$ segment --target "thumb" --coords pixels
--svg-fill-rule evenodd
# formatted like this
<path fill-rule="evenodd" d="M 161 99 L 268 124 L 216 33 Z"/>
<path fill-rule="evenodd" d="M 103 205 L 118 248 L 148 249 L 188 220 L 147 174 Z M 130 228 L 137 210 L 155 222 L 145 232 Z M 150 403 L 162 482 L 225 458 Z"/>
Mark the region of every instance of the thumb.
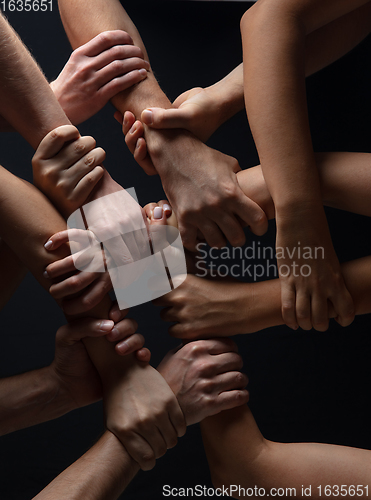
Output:
<path fill-rule="evenodd" d="M 141 117 L 142 122 L 147 125 L 153 128 L 186 128 L 189 121 L 189 117 L 187 111 L 184 109 L 174 109 L 152 108 L 148 108 L 143 111 Z"/>

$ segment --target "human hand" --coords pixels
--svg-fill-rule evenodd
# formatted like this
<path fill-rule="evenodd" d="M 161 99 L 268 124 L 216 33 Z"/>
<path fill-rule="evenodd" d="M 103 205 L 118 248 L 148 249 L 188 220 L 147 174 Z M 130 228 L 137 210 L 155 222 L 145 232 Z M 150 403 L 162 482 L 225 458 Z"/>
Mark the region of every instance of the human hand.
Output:
<path fill-rule="evenodd" d="M 58 386 L 65 391 L 75 408 L 85 406 L 101 399 L 102 395 L 102 387 L 100 378 L 96 369 L 90 359 L 82 341 L 86 337 L 100 337 L 104 336 L 111 342 L 116 342 L 115 349 L 118 354 L 125 355 L 135 353 L 138 360 L 149 364 L 150 352 L 144 348 L 144 337 L 135 333 L 137 326 L 135 320 L 125 318 L 127 311 L 117 313 L 117 308 L 113 307 L 110 314 L 115 316 L 117 321 L 107 320 L 100 320 L 89 318 L 77 320 L 58 329 L 56 336 L 55 356 L 50 368 L 52 377 L 57 379 Z"/>
<path fill-rule="evenodd" d="M 78 130 L 73 125 L 66 125 L 57 128 L 48 133 L 41 142 L 32 160 L 34 185 L 49 198 L 62 214 L 66 217 L 84 203 L 104 174 L 104 170 L 101 164 L 106 156 L 103 148 L 96 148 L 96 141 L 91 137 L 81 137 Z"/>
<path fill-rule="evenodd" d="M 151 159 L 147 153 L 147 146 L 143 136 L 144 128 L 140 121 L 136 121 L 132 113 L 126 112 L 124 117 L 123 132 L 126 136 L 125 140 L 136 161 L 149 173 L 155 173 L 153 160 L 164 169 L 160 174 L 164 189 L 176 215 L 184 246 L 191 251 L 195 251 L 199 231 L 210 246 L 221 247 L 226 244 L 226 239 L 234 246 L 243 245 L 246 239 L 241 225 L 248 225 L 255 234 L 263 234 L 268 226 L 266 215 L 259 205 L 244 195 L 239 186 L 236 175 L 240 170 L 237 160 L 208 147 L 190 135 L 186 135 L 180 140 L 186 140 L 182 148 L 180 144 L 175 148 L 174 141 L 169 141 L 169 146 L 158 148 L 157 152 L 152 152 Z M 170 156 L 174 157 L 170 163 Z M 200 169 L 200 165 L 206 166 Z"/>
<path fill-rule="evenodd" d="M 141 49 L 133 45 L 133 39 L 125 31 L 116 30 L 101 33 L 86 44 L 81 46 L 72 53 L 69 60 L 56 80 L 51 83 L 51 87 L 59 102 L 72 123 L 78 124 L 86 120 L 101 110 L 112 97 L 146 78 L 149 67 L 149 62 L 145 61 Z"/>
<path fill-rule="evenodd" d="M 294 330 L 300 327 L 305 330 L 313 328 L 319 331 L 327 330 L 329 322 L 329 302 L 334 306 L 336 321 L 343 326 L 349 325 L 354 320 L 354 308 L 353 301 L 345 285 L 338 260 L 333 247 L 323 208 L 324 207 L 299 208 L 291 211 L 287 214 L 277 213 L 277 235 L 276 244 L 277 262 L 281 285 L 282 316 L 285 323 Z"/>
<path fill-rule="evenodd" d="M 249 294 L 246 293 L 247 284 L 225 278 L 220 280 L 200 277 L 188 274 L 185 280 L 180 286 L 169 293 L 154 300 L 153 305 L 165 307 L 161 312 L 161 318 L 167 322 L 176 322 L 169 327 L 169 334 L 177 338 L 190 340 L 220 336 L 224 337 L 244 333 L 249 329 L 248 316 L 251 305 L 248 301 Z"/>
<path fill-rule="evenodd" d="M 107 428 L 117 436 L 127 451 L 143 470 L 149 470 L 154 467 L 156 459 L 164 455 L 168 449 L 174 447 L 177 442 L 177 437 L 183 436 L 186 430 L 185 420 L 176 398 L 166 382 L 159 372 L 149 365 L 133 364 L 119 383 L 114 373 L 109 374 L 108 383 L 104 390 L 104 400 Z"/>
<path fill-rule="evenodd" d="M 203 88 L 198 87 L 189 90 L 181 94 L 173 103 L 173 107 L 168 109 L 152 107 L 144 110 L 141 115 L 141 119 L 142 123 L 152 128 L 165 129 L 179 128 L 188 130 L 204 143 L 216 131 L 223 121 L 220 116 L 220 109 L 216 103 L 213 87 Z"/>
<path fill-rule="evenodd" d="M 197 423 L 205 418 L 216 414 L 222 411 L 246 404 L 249 398 L 249 393 L 245 388 L 248 382 L 247 376 L 240 372 L 243 363 L 241 358 L 237 353 L 237 346 L 233 341 L 225 339 L 211 339 L 191 342 L 179 348 L 174 349 L 167 354 L 158 367 L 158 370 L 165 379 L 176 396 L 185 416 L 187 425 Z"/>
<path fill-rule="evenodd" d="M 89 230 L 72 229 L 59 232 L 50 237 L 45 246 L 48 251 L 55 251 L 61 246 L 72 241 L 75 246 L 80 244 L 81 250 L 60 260 L 49 264 L 45 270 L 44 277 L 54 281 L 49 290 L 54 299 L 62 301 L 62 306 L 66 314 L 74 315 L 89 311 L 98 304 L 112 288 L 112 283 L 108 271 L 98 272 L 78 271 L 78 269 L 88 268 L 95 256 L 95 246 L 86 249 L 86 241 L 91 242 L 95 240 L 95 234 Z M 158 204 L 154 203 L 147 204 L 143 209 L 149 225 L 166 225 L 169 220 L 174 218 L 171 208 L 166 200 L 161 200 Z M 109 270 L 113 265 L 110 254 L 105 254 L 105 265 Z M 63 278 L 61 282 L 57 280 Z M 99 245 L 100 255 L 101 250 Z"/>

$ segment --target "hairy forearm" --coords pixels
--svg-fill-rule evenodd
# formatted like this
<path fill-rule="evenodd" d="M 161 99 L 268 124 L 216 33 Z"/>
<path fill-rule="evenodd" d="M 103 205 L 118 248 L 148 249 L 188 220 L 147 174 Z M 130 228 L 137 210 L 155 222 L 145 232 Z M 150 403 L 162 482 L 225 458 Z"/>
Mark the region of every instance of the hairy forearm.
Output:
<path fill-rule="evenodd" d="M 1 68 L 0 79 L 0 115 L 36 149 L 43 138 L 49 131 L 58 126 L 70 123 L 57 101 L 51 89 L 33 58 L 4 18 L 0 14 L 0 64 Z"/>
<path fill-rule="evenodd" d="M 60 385 L 54 376 L 52 370 L 48 367 L 0 380 L 0 435 L 2 435 L 21 429 L 54 419 L 74 409 L 74 405 L 69 395 Z"/>
<path fill-rule="evenodd" d="M 33 500 L 59 500 L 68 496 L 68 500 L 80 500 L 82 497 L 85 500 L 115 500 L 121 493 L 135 476 L 139 469 L 138 465 L 131 459 L 118 440 L 114 435 L 107 431 L 91 449 L 64 471 L 41 492 Z"/>
<path fill-rule="evenodd" d="M 269 494 L 269 488 L 296 488 L 296 498 L 302 498 L 302 485 L 312 485 L 312 498 L 318 498 L 317 486 L 347 484 L 370 484 L 371 480 L 370 468 L 371 462 L 371 451 L 325 444 L 303 443 L 287 444 L 270 442 L 263 438 L 248 407 L 244 406 L 209 418 L 201 423 L 202 435 L 214 485 L 219 486 L 239 485 L 243 488 L 265 488 Z M 236 493 L 235 498 L 241 497 Z"/>

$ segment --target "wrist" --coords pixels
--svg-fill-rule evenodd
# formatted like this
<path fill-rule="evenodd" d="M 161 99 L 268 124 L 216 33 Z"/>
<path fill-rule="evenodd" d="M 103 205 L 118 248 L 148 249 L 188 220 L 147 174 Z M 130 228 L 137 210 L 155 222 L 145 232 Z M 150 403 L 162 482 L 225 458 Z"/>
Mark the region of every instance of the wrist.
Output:
<path fill-rule="evenodd" d="M 56 418 L 80 407 L 79 406 L 74 399 L 71 394 L 69 390 L 69 385 L 68 381 L 65 381 L 62 375 L 57 371 L 56 366 L 54 360 L 50 366 L 45 369 L 49 371 L 45 375 L 45 379 L 49 381 L 49 404 L 52 403 L 55 409 L 56 415 L 52 418 Z"/>
<path fill-rule="evenodd" d="M 245 108 L 244 98 L 244 92 L 243 85 L 229 82 L 228 75 L 227 77 L 204 90 L 208 93 L 215 104 L 214 109 L 214 113 L 219 127 L 237 113 Z"/>

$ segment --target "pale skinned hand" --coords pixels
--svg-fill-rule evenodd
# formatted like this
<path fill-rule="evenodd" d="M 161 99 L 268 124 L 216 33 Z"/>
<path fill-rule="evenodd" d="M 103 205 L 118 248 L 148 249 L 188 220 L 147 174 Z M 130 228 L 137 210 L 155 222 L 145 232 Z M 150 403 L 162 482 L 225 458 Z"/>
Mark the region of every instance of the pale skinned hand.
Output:
<path fill-rule="evenodd" d="M 33 178 L 35 186 L 45 194 L 65 217 L 81 206 L 104 175 L 104 170 L 101 165 L 105 158 L 105 151 L 101 148 L 96 148 L 96 142 L 91 136 L 81 137 L 78 130 L 73 125 L 64 125 L 53 130 L 44 137 L 36 151 L 32 161 L 33 171 Z"/>
<path fill-rule="evenodd" d="M 161 318 L 167 322 L 175 322 L 169 328 L 169 334 L 177 338 L 191 340 L 199 338 L 208 338 L 218 336 L 222 337 L 244 333 L 248 327 L 246 315 L 251 305 L 246 294 L 246 284 L 230 279 L 211 279 L 188 274 L 186 279 L 180 286 L 169 293 L 154 300 L 153 305 L 164 307 L 161 313 Z"/>
<path fill-rule="evenodd" d="M 110 341 L 116 343 L 115 349 L 118 354 L 123 355 L 135 352 L 138 360 L 145 363 L 149 363 L 151 354 L 148 349 L 143 348 L 144 339 L 141 335 L 130 333 L 133 329 L 130 323 L 135 323 L 134 320 L 123 319 L 126 312 L 120 312 L 120 316 L 116 314 L 117 323 L 111 320 L 99 320 L 91 318 L 86 318 L 72 322 L 60 328 L 57 332 L 56 337 L 55 356 L 50 368 L 53 377 L 57 379 L 59 385 L 66 390 L 76 408 L 91 404 L 102 398 L 102 387 L 100 378 L 81 340 L 86 337 L 105 337 Z M 112 308 L 112 312 L 117 310 Z"/>
<path fill-rule="evenodd" d="M 344 282 L 339 262 L 333 247 L 323 207 L 316 209 L 311 209 L 307 212 L 305 208 L 299 208 L 286 216 L 277 214 L 277 237 L 276 241 L 277 261 L 281 285 L 282 316 L 285 323 L 294 330 L 300 327 L 305 330 L 315 329 L 319 331 L 326 331 L 329 325 L 329 305 L 333 305 L 336 321 L 343 326 L 347 326 L 353 321 L 355 312 L 352 298 Z"/>
<path fill-rule="evenodd" d="M 91 262 L 93 256 L 87 249 L 74 255 L 70 255 L 61 260 L 48 264 L 43 277 L 48 278 L 54 282 L 51 286 L 49 290 L 54 299 L 61 301 L 65 313 L 69 315 L 74 315 L 87 312 L 100 303 L 103 298 L 112 288 L 111 280 L 108 272 L 99 272 L 77 271 L 76 266 L 80 269 Z M 149 225 L 165 225 L 174 218 L 171 208 L 166 200 L 161 200 L 159 204 L 151 203 L 144 207 L 144 212 Z M 71 241 L 86 240 L 86 231 L 76 230 L 66 230 L 57 233 L 50 237 L 45 246 L 48 251 L 55 251 L 61 246 Z M 105 262 L 108 269 L 110 266 L 110 257 L 106 254 Z M 154 214 L 153 211 L 155 207 L 159 207 Z M 81 238 L 80 233 L 84 233 Z M 91 233 L 93 239 L 95 236 Z"/>
<path fill-rule="evenodd" d="M 141 49 L 133 45 L 133 39 L 125 31 L 116 30 L 101 33 L 87 43 L 81 46 L 72 53 L 69 60 L 56 80 L 51 83 L 51 87 L 59 102 L 69 119 L 76 125 L 88 119 L 102 109 L 112 97 L 146 78 L 149 67 L 149 62 L 145 61 Z"/>
<path fill-rule="evenodd" d="M 104 400 L 107 428 L 116 435 L 132 458 L 136 461 L 143 470 L 149 470 L 153 468 L 157 459 L 165 454 L 168 449 L 176 445 L 178 437 L 183 436 L 186 430 L 186 423 L 181 409 L 174 394 L 160 373 L 149 365 L 133 364 L 127 372 L 122 380 L 118 380 L 112 373 L 108 374 L 107 384 L 104 388 Z"/>
<path fill-rule="evenodd" d="M 176 396 L 185 416 L 187 425 L 197 423 L 208 417 L 218 413 L 248 403 L 249 393 L 245 388 L 248 382 L 247 376 L 240 372 L 243 364 L 241 358 L 237 353 L 237 345 L 229 339 L 211 339 L 191 342 L 169 352 L 158 366 L 158 370 L 165 379 Z"/>
<path fill-rule="evenodd" d="M 234 246 L 244 245 L 245 237 L 242 226 L 249 225 L 253 233 L 261 235 L 267 230 L 268 222 L 264 211 L 254 202 L 244 195 L 238 184 L 236 175 L 241 169 L 236 159 L 205 146 L 193 136 L 189 135 L 188 139 L 192 144 L 191 153 L 178 157 L 172 168 L 167 169 L 161 178 L 165 192 L 178 219 L 179 229 L 185 247 L 191 251 L 195 250 L 200 232 L 209 245 L 215 247 L 221 247 L 225 245 L 227 240 Z M 123 127 L 126 142 L 135 159 L 147 173 L 156 173 L 153 164 L 148 155 L 144 138 L 144 127 L 140 121 L 136 121 L 132 113 L 126 112 L 124 116 Z M 164 153 L 160 152 L 159 157 L 160 162 Z M 115 118 L 120 119 L 117 113 Z"/>

